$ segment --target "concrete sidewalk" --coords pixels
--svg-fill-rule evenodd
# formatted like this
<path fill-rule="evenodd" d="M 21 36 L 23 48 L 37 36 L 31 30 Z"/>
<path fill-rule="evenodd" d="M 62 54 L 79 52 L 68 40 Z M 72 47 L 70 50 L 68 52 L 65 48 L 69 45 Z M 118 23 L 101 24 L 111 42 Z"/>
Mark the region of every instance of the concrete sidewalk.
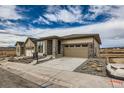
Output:
<path fill-rule="evenodd" d="M 39 67 L 35 65 L 34 66 L 32 65 L 26 64 L 5 62 L 6 63 L 2 63 L 2 65 L 0 67 L 7 70 L 20 76 L 37 84 L 42 86 L 53 83 L 60 86 L 65 87 L 69 87 L 73 88 L 71 87 L 82 88 L 105 88 L 120 87 L 124 87 L 124 81 L 117 80 L 106 77 L 95 76 L 93 75 L 86 74 L 74 72 L 69 71 L 61 70 L 45 67 Z"/>

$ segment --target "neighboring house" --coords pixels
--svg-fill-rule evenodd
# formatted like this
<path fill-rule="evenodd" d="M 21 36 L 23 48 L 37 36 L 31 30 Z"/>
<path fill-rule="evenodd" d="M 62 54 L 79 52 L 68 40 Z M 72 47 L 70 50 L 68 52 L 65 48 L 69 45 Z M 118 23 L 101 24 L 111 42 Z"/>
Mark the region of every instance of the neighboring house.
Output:
<path fill-rule="evenodd" d="M 37 39 L 35 38 L 29 38 L 31 37 L 27 38 L 24 44 L 25 54 L 25 56 L 33 56 L 33 53 L 35 53 L 37 49 Z"/>
<path fill-rule="evenodd" d="M 16 51 L 15 47 L 0 47 L 0 57 L 12 57 L 16 56 Z"/>
<path fill-rule="evenodd" d="M 16 56 L 23 56 L 24 54 L 24 42 L 21 42 L 17 41 L 15 45 L 16 47 Z"/>
<path fill-rule="evenodd" d="M 32 38 L 28 38 L 25 42 L 24 47 L 25 45 L 25 55 L 28 56 L 32 56 L 34 52 L 38 52 L 38 55 L 52 55 L 53 57 L 53 58 L 65 56 L 66 57 L 75 57 L 86 58 L 95 57 L 99 57 L 99 52 L 101 41 L 99 35 L 100 34 L 74 34 L 70 35 L 61 37 L 57 36 L 53 36 L 43 37 L 39 39 Z"/>

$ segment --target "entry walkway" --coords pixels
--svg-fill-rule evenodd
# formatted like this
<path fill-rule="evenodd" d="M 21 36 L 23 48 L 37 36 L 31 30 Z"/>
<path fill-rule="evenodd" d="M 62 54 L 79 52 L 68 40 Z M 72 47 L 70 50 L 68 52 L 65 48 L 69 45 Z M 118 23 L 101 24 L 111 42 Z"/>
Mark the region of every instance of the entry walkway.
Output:
<path fill-rule="evenodd" d="M 80 73 L 69 71 L 61 70 L 53 68 L 46 67 L 42 67 L 35 65 L 24 64 L 18 63 L 5 62 L 0 65 L 0 67 L 7 70 L 20 76 L 37 84 L 43 86 L 43 85 L 52 83 L 65 87 L 75 87 L 80 88 L 80 87 L 84 88 L 88 87 L 86 88 L 99 88 L 97 87 L 101 88 L 118 87 L 124 87 L 124 81 L 114 80 L 110 78 L 106 77 L 95 76 L 93 75 L 86 74 Z"/>

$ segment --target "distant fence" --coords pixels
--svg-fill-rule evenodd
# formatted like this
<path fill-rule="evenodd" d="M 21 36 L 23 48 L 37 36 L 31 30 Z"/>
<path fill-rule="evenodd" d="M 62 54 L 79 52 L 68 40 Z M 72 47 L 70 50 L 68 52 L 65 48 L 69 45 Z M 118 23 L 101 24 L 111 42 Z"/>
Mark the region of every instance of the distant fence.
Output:
<path fill-rule="evenodd" d="M 16 49 L 14 48 L 0 48 L 0 57 L 11 57 L 16 56 Z"/>

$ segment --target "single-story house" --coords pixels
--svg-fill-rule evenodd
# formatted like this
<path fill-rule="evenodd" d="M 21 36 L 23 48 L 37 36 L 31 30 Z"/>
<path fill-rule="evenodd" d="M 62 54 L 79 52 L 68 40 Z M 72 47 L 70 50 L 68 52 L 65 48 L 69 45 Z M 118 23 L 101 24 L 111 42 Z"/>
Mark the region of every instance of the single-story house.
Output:
<path fill-rule="evenodd" d="M 17 41 L 15 45 L 16 47 L 16 56 L 23 56 L 24 54 L 24 42 Z"/>
<path fill-rule="evenodd" d="M 47 55 L 52 55 L 54 58 L 63 56 L 68 57 L 80 57 L 84 58 L 95 57 L 99 57 L 99 52 L 101 41 L 99 35 L 100 34 L 74 34 L 70 35 L 61 37 L 55 36 L 41 37 L 43 38 L 38 39 L 37 44 L 37 50 L 40 55 L 44 54 Z"/>
<path fill-rule="evenodd" d="M 53 58 L 65 56 L 66 57 L 77 57 L 86 58 L 95 57 L 99 57 L 99 52 L 101 41 L 99 35 L 100 34 L 73 34 L 71 35 L 63 36 L 61 37 L 57 36 L 53 36 L 43 37 L 39 39 L 32 38 L 28 38 L 25 43 L 24 45 L 25 47 L 25 55 L 28 56 L 32 56 L 34 52 L 38 52 L 38 55 L 52 55 L 53 57 Z"/>

